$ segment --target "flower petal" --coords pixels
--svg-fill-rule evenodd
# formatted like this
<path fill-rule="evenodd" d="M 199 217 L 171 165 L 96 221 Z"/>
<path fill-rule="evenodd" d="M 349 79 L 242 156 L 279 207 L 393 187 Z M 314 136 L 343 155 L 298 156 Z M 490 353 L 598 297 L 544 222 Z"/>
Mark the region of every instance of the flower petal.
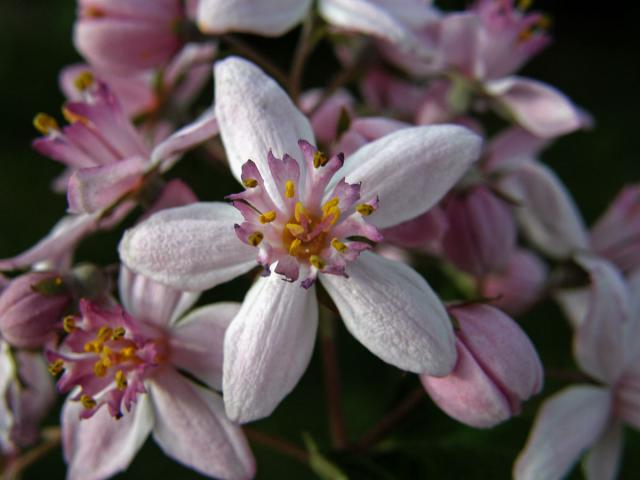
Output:
<path fill-rule="evenodd" d="M 488 82 L 485 86 L 488 93 L 496 98 L 511 114 L 520 125 L 535 135 L 544 138 L 555 137 L 566 134 L 585 126 L 588 122 L 584 113 L 574 105 L 563 93 L 551 86 L 538 81 L 514 76 Z"/>
<path fill-rule="evenodd" d="M 67 480 L 97 480 L 107 478 L 127 468 L 145 441 L 153 426 L 154 421 L 152 409 L 147 395 L 142 395 L 136 403 L 132 411 L 127 413 L 119 420 L 115 420 L 109 413 L 107 408 L 101 408 L 89 419 L 80 419 L 80 414 L 83 408 L 79 402 L 66 401 L 62 411 L 63 447 L 64 456 L 68 464 Z"/>
<path fill-rule="evenodd" d="M 171 361 L 175 366 L 188 372 L 215 389 L 220 390 L 222 385 L 223 345 L 225 331 L 240 309 L 240 303 L 225 302 L 205 306 L 192 311 L 172 328 L 169 341 L 171 348 Z"/>
<path fill-rule="evenodd" d="M 519 455 L 515 464 L 513 473 L 516 480 L 558 480 L 563 477 L 585 449 L 594 444 L 603 431 L 609 418 L 611 399 L 610 392 L 602 388 L 584 385 L 568 387 L 545 401 L 538 414 L 524 449 Z"/>
<path fill-rule="evenodd" d="M 310 123 L 298 109 L 280 86 L 255 65 L 236 56 L 215 63 L 214 73 L 216 97 L 215 111 L 218 119 L 221 137 L 223 141 L 232 173 L 240 182 L 242 165 L 250 159 L 256 163 L 263 177 L 268 177 L 267 155 L 270 149 L 276 157 L 282 158 L 285 153 L 297 159 L 302 170 L 305 166 L 298 145 L 298 140 L 303 139 L 314 144 L 314 137 Z M 274 189 L 273 182 L 266 181 L 266 187 L 271 198 L 278 198 L 282 195 Z M 300 177 L 304 177 L 304 169 Z"/>
<path fill-rule="evenodd" d="M 239 241 L 234 231 L 234 223 L 242 223 L 242 217 L 236 209 L 229 205 L 221 203 L 197 203 L 187 206 L 160 211 L 132 229 L 126 231 L 119 247 L 121 259 L 131 269 L 159 282 L 180 290 L 193 291 L 202 291 L 232 279 L 246 272 L 256 265 L 254 249 Z"/>
<path fill-rule="evenodd" d="M 311 4 L 311 0 L 246 0 L 242 1 L 232 0 L 200 0 L 197 16 L 198 25 L 201 31 L 211 34 L 221 34 L 229 32 L 239 32 L 252 33 L 267 36 L 279 36 L 291 29 L 305 17 L 309 11 Z"/>
<path fill-rule="evenodd" d="M 587 479 L 610 480 L 615 480 L 617 477 L 617 473 L 622 453 L 623 435 L 622 425 L 617 422 L 612 422 L 590 450 L 583 464 L 583 471 Z"/>
<path fill-rule="evenodd" d="M 335 303 L 348 330 L 366 347 L 379 358 L 401 369 L 417 373 L 426 373 L 436 376 L 444 376 L 451 372 L 456 362 L 456 352 L 453 331 L 449 318 L 440 300 L 421 276 L 404 264 L 386 259 L 370 252 L 363 252 L 357 261 L 350 263 L 347 268 L 348 278 L 331 275 L 321 275 L 320 280 Z"/>
<path fill-rule="evenodd" d="M 342 170 L 336 173 L 334 180 L 345 176 L 348 183 L 362 182 L 361 198 L 364 203 L 378 197 L 381 205 L 369 221 L 380 228 L 386 228 L 416 217 L 430 209 L 460 178 L 480 154 L 481 138 L 466 128 L 452 125 L 439 125 L 406 128 L 383 137 L 362 147 L 347 159 Z"/>
<path fill-rule="evenodd" d="M 234 424 L 225 416 L 223 402 L 217 394 L 199 386 L 183 377 L 174 370 L 168 368 L 158 374 L 150 384 L 151 396 L 156 419 L 153 436 L 157 443 L 168 456 L 203 474 L 217 478 L 232 479 L 245 479 L 252 478 L 255 472 L 255 461 L 240 427 Z"/>
<path fill-rule="evenodd" d="M 229 327 L 225 337 L 223 390 L 226 410 L 230 418 L 243 423 L 265 417 L 271 413 L 280 402 L 295 386 L 306 369 L 312 354 L 318 322 L 318 308 L 314 288 L 303 290 L 298 283 L 290 284 L 273 274 L 268 277 L 259 279 L 247 294 L 240 311 Z"/>

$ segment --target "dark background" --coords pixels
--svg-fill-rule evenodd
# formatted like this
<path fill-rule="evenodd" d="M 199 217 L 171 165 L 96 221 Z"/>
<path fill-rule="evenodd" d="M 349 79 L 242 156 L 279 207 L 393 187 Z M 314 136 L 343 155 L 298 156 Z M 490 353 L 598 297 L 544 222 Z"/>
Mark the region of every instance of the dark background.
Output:
<path fill-rule="evenodd" d="M 593 115 L 597 123 L 592 131 L 573 134 L 560 140 L 543 154 L 543 160 L 553 167 L 572 192 L 587 222 L 594 220 L 623 185 L 640 179 L 638 122 L 640 73 L 638 66 L 638 7 L 629 2 L 612 3 L 565 0 L 536 2 L 534 7 L 551 13 L 555 43 L 527 66 L 522 74 L 550 83 L 563 91 Z M 45 234 L 65 211 L 66 199 L 49 192 L 49 184 L 62 167 L 30 150 L 30 142 L 37 134 L 30 124 L 35 113 L 42 111 L 59 116 L 62 97 L 57 86 L 57 75 L 62 66 L 80 60 L 70 42 L 76 2 L 43 0 L 2 0 L 0 19 L 0 85 L 2 112 L 0 119 L 0 257 L 8 257 L 26 249 Z M 513 460 L 522 447 L 540 400 L 565 384 L 548 378 L 544 393 L 526 404 L 522 415 L 490 431 L 472 430 L 449 419 L 426 399 L 396 433 L 367 456 L 328 456 L 354 479 L 412 479 L 416 478 L 497 479 L 508 478 Z M 348 431 L 354 441 L 418 383 L 414 375 L 404 375 L 373 357 L 340 327 L 338 339 Z M 329 446 L 323 397 L 321 367 L 317 351 L 311 366 L 294 392 L 280 405 L 273 416 L 252 426 L 284 437 L 302 446 L 302 432 L 308 432 L 324 450 Z M 571 368 L 570 332 L 554 304 L 542 304 L 521 321 L 539 350 L 546 369 Z M 204 200 L 220 199 L 237 188 L 221 169 L 213 169 L 204 155 L 191 155 L 171 174 L 185 178 Z M 123 478 L 200 478 L 166 458 L 150 440 Z M 259 478 L 315 478 L 311 471 L 293 460 L 255 445 Z M 117 234 L 101 234 L 83 244 L 77 257 L 105 264 L 116 261 Z M 638 478 L 640 445 L 639 434 L 628 430 L 621 478 Z M 64 466 L 59 449 L 28 471 L 27 478 L 64 478 Z M 241 299 L 248 281 L 241 280 L 208 293 L 206 301 Z M 278 49 L 279 58 L 288 58 L 298 32 L 277 41 L 254 40 L 258 47 Z M 320 58 L 311 71 L 314 85 L 326 81 Z M 575 468 L 572 478 L 581 478 L 581 473 Z"/>

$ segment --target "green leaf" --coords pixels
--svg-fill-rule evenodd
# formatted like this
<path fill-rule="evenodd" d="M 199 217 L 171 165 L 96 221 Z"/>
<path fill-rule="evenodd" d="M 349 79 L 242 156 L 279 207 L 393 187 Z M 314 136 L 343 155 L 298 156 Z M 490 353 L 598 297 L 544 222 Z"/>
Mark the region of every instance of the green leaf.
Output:
<path fill-rule="evenodd" d="M 312 470 L 323 480 L 348 480 L 348 477 L 334 464 L 321 454 L 315 442 L 312 438 L 310 434 L 304 432 L 303 437 L 309 456 L 309 463 Z"/>

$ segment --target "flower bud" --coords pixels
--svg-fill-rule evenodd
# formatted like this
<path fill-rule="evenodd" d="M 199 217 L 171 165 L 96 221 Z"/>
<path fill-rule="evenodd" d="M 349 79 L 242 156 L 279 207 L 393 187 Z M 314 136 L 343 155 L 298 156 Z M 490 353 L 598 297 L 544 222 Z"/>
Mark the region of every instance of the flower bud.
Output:
<path fill-rule="evenodd" d="M 384 236 L 385 242 L 389 242 L 401 247 L 410 248 L 421 248 L 431 253 L 438 255 L 441 251 L 442 239 L 448 227 L 448 223 L 447 218 L 442 209 L 436 205 L 423 214 L 415 218 L 386 229 L 382 232 Z"/>
<path fill-rule="evenodd" d="M 13 280 L 0 296 L 0 330 L 4 338 L 11 344 L 20 348 L 33 348 L 41 346 L 50 337 L 61 320 L 71 301 L 71 297 L 60 276 L 54 272 L 32 272 L 23 275 Z"/>
<path fill-rule="evenodd" d="M 450 313 L 457 321 L 460 327 L 456 330 L 458 358 L 456 366 L 450 375 L 440 378 L 424 375 L 420 377 L 427 392 L 438 406 L 450 416 L 465 424 L 480 428 L 492 427 L 520 412 L 520 403 L 541 390 L 543 378 L 542 366 L 534 347 L 526 335 L 512 319 L 500 311 L 487 305 L 472 305 L 451 308 Z"/>
<path fill-rule="evenodd" d="M 507 204 L 484 186 L 475 186 L 461 194 L 450 197 L 447 201 L 445 210 L 449 223 L 449 227 L 443 238 L 443 248 L 448 259 L 459 268 L 476 276 L 482 276 L 505 267 L 515 247 L 517 231 L 514 218 Z"/>

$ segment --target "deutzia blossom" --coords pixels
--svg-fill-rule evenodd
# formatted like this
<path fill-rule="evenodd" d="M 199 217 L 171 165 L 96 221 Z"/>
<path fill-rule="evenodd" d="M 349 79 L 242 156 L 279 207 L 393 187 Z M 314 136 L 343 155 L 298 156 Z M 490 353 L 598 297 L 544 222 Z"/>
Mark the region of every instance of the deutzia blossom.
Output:
<path fill-rule="evenodd" d="M 235 57 L 216 64 L 216 112 L 232 172 L 248 190 L 242 194 L 230 196 L 235 206 L 218 203 L 204 203 L 160 212 L 125 234 L 120 246 L 121 259 L 134 270 L 176 288 L 199 291 L 212 287 L 253 269 L 258 260 L 267 275 L 256 282 L 225 336 L 224 392 L 227 411 L 233 420 L 248 421 L 266 416 L 296 384 L 311 358 L 318 319 L 314 280 L 317 276 L 335 303 L 350 332 L 378 357 L 404 370 L 445 376 L 454 366 L 456 357 L 452 327 L 442 304 L 422 277 L 405 265 L 363 251 L 380 238 L 379 229 L 410 219 L 429 209 L 453 185 L 478 156 L 481 140 L 463 127 L 449 126 L 408 128 L 371 143 L 344 160 L 340 154 L 330 158 L 312 148 L 313 136 L 309 122 L 295 107 L 281 88 L 253 64 Z"/>

